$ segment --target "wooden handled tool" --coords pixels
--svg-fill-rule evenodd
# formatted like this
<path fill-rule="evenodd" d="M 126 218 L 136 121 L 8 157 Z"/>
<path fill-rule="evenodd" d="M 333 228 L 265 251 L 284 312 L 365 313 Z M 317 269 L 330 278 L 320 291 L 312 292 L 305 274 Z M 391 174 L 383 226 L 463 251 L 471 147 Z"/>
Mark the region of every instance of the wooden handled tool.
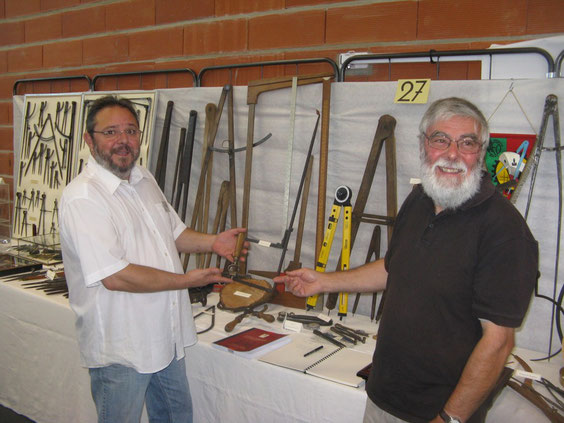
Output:
<path fill-rule="evenodd" d="M 248 229 L 248 224 L 250 201 L 250 192 L 253 152 L 254 126 L 256 107 L 258 100 L 258 96 L 262 93 L 279 89 L 291 87 L 294 77 L 290 76 L 288 77 L 283 77 L 259 80 L 250 82 L 248 86 L 247 97 L 247 103 L 249 107 L 248 117 L 246 153 L 242 212 L 242 219 L 241 226 Z M 298 76 L 297 85 L 303 85 L 322 82 L 326 77 L 334 77 L 334 74 L 317 74 L 311 75 Z M 246 273 L 246 266 L 243 266 L 243 273 Z"/>

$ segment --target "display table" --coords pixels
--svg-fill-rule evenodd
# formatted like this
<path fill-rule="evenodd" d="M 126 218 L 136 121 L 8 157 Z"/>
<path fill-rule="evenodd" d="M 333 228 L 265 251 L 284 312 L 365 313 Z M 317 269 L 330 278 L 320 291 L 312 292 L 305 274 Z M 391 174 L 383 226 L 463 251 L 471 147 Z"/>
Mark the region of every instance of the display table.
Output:
<path fill-rule="evenodd" d="M 40 291 L 22 288 L 19 282 L 0 282 L 0 403 L 38 422 L 96 422 L 96 413 L 90 394 L 88 371 L 80 366 L 74 327 L 74 316 L 65 298 L 60 295 L 48 296 Z M 244 358 L 212 348 L 210 343 L 227 335 L 222 328 L 236 316 L 232 313 L 217 311 L 214 329 L 201 335 L 198 344 L 186 350 L 187 357 L 186 364 L 195 409 L 194 422 L 253 422 L 257 421 L 280 422 L 361 422 L 366 398 L 364 388 L 352 388 L 291 370 Z M 487 422 L 546 422 L 547 418 L 536 408 L 506 386 L 488 415 Z M 529 362 L 533 370 L 542 374 L 558 386 L 558 371 L 564 364 L 564 360 L 559 355 L 550 362 Z M 255 317 L 245 319 L 234 332 L 254 326 L 284 332 L 279 322 L 269 324 Z M 364 316 L 348 316 L 343 324 L 375 333 L 377 327 Z M 539 357 L 538 353 L 518 349 L 517 353 L 524 358 Z M 207 316 L 196 319 L 199 328 L 205 327 L 211 322 Z M 269 305 L 269 311 L 276 316 L 283 306 Z M 358 347 L 370 351 L 374 348 L 374 340 Z M 217 302 L 217 293 L 208 297 L 208 306 Z M 201 310 L 202 306 L 194 306 L 194 314 Z M 147 422 L 146 413 L 141 421 Z"/>

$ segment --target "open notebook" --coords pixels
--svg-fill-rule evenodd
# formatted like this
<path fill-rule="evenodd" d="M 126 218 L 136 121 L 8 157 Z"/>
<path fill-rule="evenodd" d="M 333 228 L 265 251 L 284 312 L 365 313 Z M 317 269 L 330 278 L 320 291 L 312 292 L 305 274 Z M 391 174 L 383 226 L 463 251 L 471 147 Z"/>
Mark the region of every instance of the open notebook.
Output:
<path fill-rule="evenodd" d="M 364 383 L 363 379 L 356 375 L 358 371 L 370 363 L 373 355 L 346 348 L 340 347 L 327 343 L 306 336 L 294 336 L 292 342 L 266 354 L 259 358 L 260 361 L 299 371 L 335 382 L 355 387 L 359 387 Z M 324 347 L 304 357 L 305 354 L 318 348 L 320 346 Z"/>

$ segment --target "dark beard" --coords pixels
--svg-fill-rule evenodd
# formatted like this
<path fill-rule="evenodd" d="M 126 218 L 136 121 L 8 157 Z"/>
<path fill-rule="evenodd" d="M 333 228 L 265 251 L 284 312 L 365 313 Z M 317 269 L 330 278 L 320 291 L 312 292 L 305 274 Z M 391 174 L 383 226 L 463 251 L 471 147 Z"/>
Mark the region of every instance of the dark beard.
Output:
<path fill-rule="evenodd" d="M 124 148 L 128 150 L 128 152 L 134 155 L 134 160 L 127 164 L 121 165 L 111 160 L 111 155 L 117 148 L 114 149 L 108 154 L 100 152 L 96 143 L 94 143 L 93 155 L 97 163 L 121 179 L 126 179 L 129 175 L 131 170 L 134 166 L 140 154 L 140 150 L 135 151 L 127 145 L 123 145 L 118 148 Z"/>

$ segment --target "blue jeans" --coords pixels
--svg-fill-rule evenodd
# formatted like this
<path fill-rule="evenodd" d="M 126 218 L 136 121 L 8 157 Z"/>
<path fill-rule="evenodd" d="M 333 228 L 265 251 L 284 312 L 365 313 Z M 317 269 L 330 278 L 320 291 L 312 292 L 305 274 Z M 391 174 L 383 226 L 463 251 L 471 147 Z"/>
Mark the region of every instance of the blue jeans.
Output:
<path fill-rule="evenodd" d="M 144 401 L 145 402 L 150 423 L 191 423 L 193 418 L 193 412 L 184 359 L 178 360 L 174 359 L 164 370 L 150 374 L 142 374 L 129 367 L 118 365 L 111 365 L 106 367 L 89 369 L 92 395 L 96 406 L 98 417 L 98 423 L 139 423 L 142 413 Z"/>

